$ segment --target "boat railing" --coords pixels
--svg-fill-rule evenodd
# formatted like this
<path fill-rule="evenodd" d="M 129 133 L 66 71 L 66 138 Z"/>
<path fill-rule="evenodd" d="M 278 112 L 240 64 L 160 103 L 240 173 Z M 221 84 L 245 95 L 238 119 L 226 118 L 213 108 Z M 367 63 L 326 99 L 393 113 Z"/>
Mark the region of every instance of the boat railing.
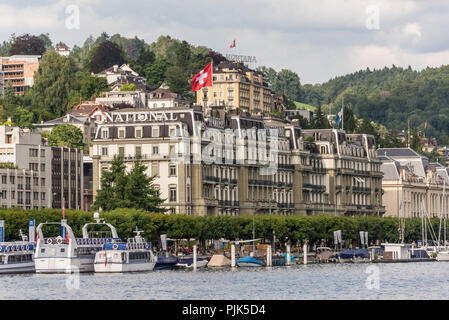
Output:
<path fill-rule="evenodd" d="M 144 243 L 146 242 L 138 243 L 134 243 L 129 242 L 125 243 L 110 243 L 104 244 L 104 249 L 107 250 L 120 250 L 139 249 L 151 249 L 151 244 L 150 242 Z"/>
<path fill-rule="evenodd" d="M 0 244 L 0 252 L 5 253 L 14 252 L 33 251 L 35 248 L 35 244 L 31 243 L 19 243 L 13 244 L 15 243 L 12 243 L 8 244 Z"/>
<path fill-rule="evenodd" d="M 122 241 L 121 240 L 120 238 L 76 238 L 77 245 L 81 245 L 79 246 L 86 245 L 90 245 L 88 246 L 97 245 L 101 245 L 110 244 L 118 242 Z"/>

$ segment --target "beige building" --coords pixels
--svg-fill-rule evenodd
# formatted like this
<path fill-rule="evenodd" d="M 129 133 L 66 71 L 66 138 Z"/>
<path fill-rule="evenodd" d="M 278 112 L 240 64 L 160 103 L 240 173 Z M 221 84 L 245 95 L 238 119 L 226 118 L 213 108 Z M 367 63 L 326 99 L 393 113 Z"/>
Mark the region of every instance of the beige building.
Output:
<path fill-rule="evenodd" d="M 229 109 L 237 108 L 253 113 L 269 114 L 273 110 L 274 104 L 274 94 L 271 88 L 269 88 L 264 79 L 262 73 L 248 68 L 242 63 L 224 61 L 213 67 L 213 86 L 204 88 L 196 93 L 196 102 L 202 106 L 222 105 Z"/>
<path fill-rule="evenodd" d="M 16 95 L 23 95 L 26 89 L 30 87 L 34 84 L 34 73 L 38 70 L 41 58 L 41 55 L 15 55 L 8 57 L 0 57 L 0 67 L 2 75 L 0 75 L 0 95 L 4 94 L 5 88 L 10 84 L 11 84 Z"/>
<path fill-rule="evenodd" d="M 382 170 L 384 174 L 382 185 L 384 192 L 383 202 L 386 209 L 386 216 L 395 217 L 421 217 L 424 211 L 428 217 L 440 217 L 444 205 L 447 209 L 447 201 L 449 196 L 447 192 L 443 200 L 443 193 L 444 185 L 449 183 L 448 168 L 436 163 L 430 163 L 427 157 L 421 155 L 409 148 L 384 148 L 377 151 L 379 156 L 382 161 Z"/>
<path fill-rule="evenodd" d="M 129 171 L 136 159 L 140 159 L 147 167 L 147 174 L 155 177 L 154 183 L 165 200 L 164 206 L 172 213 L 184 213 L 194 215 L 243 215 L 250 214 L 313 215 L 323 213 L 342 215 L 383 215 L 380 163 L 376 156 L 374 138 L 368 135 L 347 135 L 342 130 L 301 130 L 296 121 L 289 125 L 277 119 L 252 116 L 245 113 L 213 111 L 205 116 L 200 108 L 175 108 L 139 109 L 124 109 L 111 112 L 104 123 L 98 126 L 92 148 L 94 196 L 99 188 L 103 169 L 108 169 L 114 156 L 122 156 Z M 315 142 L 304 141 L 304 136 L 316 136 Z"/>

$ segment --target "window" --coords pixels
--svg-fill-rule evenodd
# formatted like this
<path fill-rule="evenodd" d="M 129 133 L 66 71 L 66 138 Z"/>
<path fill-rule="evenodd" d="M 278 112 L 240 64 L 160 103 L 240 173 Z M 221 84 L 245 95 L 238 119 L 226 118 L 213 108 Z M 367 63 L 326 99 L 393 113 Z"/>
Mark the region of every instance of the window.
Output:
<path fill-rule="evenodd" d="M 2 175 L 2 184 L 6 184 L 7 178 L 7 176 L 6 175 Z"/>
<path fill-rule="evenodd" d="M 38 192 L 34 192 L 33 195 L 33 199 L 35 200 L 39 200 L 39 193 Z"/>
<path fill-rule="evenodd" d="M 10 176 L 10 184 L 14 185 L 15 183 L 15 176 Z"/>
<path fill-rule="evenodd" d="M 126 148 L 122 147 L 119 147 L 118 149 L 118 153 L 120 157 L 124 157 L 125 150 L 124 149 Z"/>
<path fill-rule="evenodd" d="M 38 149 L 29 149 L 29 156 L 32 157 L 38 157 Z"/>
<path fill-rule="evenodd" d="M 142 147 L 140 146 L 136 146 L 135 149 L 135 156 L 137 157 L 141 157 L 142 153 L 142 149 L 141 151 Z"/>
<path fill-rule="evenodd" d="M 169 136 L 171 137 L 175 137 L 176 135 L 176 127 L 174 126 L 170 126 L 169 129 Z"/>
<path fill-rule="evenodd" d="M 103 129 L 102 132 L 101 137 L 104 138 L 108 138 L 109 136 L 109 130 L 107 129 Z"/>
<path fill-rule="evenodd" d="M 135 138 L 142 138 L 142 128 L 136 128 L 135 131 Z"/>
<path fill-rule="evenodd" d="M 159 154 L 159 151 L 158 146 L 153 146 L 153 154 Z"/>
<path fill-rule="evenodd" d="M 45 157 L 45 149 L 41 149 L 41 157 Z"/>
<path fill-rule="evenodd" d="M 152 172 L 152 176 L 159 176 L 159 164 L 157 163 L 153 163 L 151 167 Z"/>
<path fill-rule="evenodd" d="M 33 178 L 33 184 L 34 186 L 38 186 L 39 184 L 39 178 Z"/>
<path fill-rule="evenodd" d="M 123 128 L 119 128 L 118 133 L 118 138 L 125 138 L 125 129 Z"/>
<path fill-rule="evenodd" d="M 41 200 L 45 200 L 45 192 L 41 192 Z"/>
<path fill-rule="evenodd" d="M 157 126 L 153 126 L 152 129 L 152 137 L 159 137 L 159 127 Z"/>
<path fill-rule="evenodd" d="M 45 178 L 41 178 L 41 186 L 45 186 Z"/>
<path fill-rule="evenodd" d="M 177 193 L 176 186 L 170 186 L 169 191 L 169 201 L 172 202 L 176 202 L 177 200 Z"/>
<path fill-rule="evenodd" d="M 176 176 L 176 165 L 172 164 L 174 165 L 170 165 L 169 170 L 169 175 L 172 176 Z"/>
<path fill-rule="evenodd" d="M 42 163 L 41 166 L 41 172 L 45 172 L 45 164 Z"/>
<path fill-rule="evenodd" d="M 169 155 L 173 157 L 175 156 L 175 145 L 170 145 L 169 148 Z"/>
<path fill-rule="evenodd" d="M 38 171 L 38 163 L 29 163 L 29 170 L 36 171 Z"/>
<path fill-rule="evenodd" d="M 102 147 L 102 154 L 103 156 L 107 156 L 108 154 L 108 147 Z"/>

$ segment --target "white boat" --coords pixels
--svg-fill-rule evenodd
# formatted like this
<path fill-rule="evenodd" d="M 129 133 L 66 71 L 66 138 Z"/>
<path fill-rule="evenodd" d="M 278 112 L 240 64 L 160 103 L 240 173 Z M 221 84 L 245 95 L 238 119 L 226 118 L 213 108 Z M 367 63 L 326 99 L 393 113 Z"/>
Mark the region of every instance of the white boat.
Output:
<path fill-rule="evenodd" d="M 12 242 L 0 242 L 0 273 L 26 273 L 35 271 L 34 254 L 35 244 L 27 241 L 26 237 L 21 232 L 22 241 Z"/>
<path fill-rule="evenodd" d="M 182 258 L 175 266 L 178 268 L 193 269 L 194 265 L 193 264 L 193 258 L 191 257 L 187 258 Z M 197 258 L 196 264 L 198 269 L 199 268 L 205 267 L 208 265 L 208 261 L 207 259 Z"/>
<path fill-rule="evenodd" d="M 95 254 L 99 251 L 103 250 L 103 245 L 108 244 L 115 243 L 120 241 L 115 228 L 110 224 L 99 218 L 99 214 L 95 211 L 94 216 L 96 223 L 88 223 L 83 226 L 83 238 L 75 238 L 74 234 L 70 226 L 63 220 L 60 222 L 48 222 L 39 224 L 37 228 L 37 235 L 38 237 L 34 259 L 35 263 L 36 273 L 61 273 L 84 272 L 94 272 L 94 266 Z M 109 227 L 112 237 L 106 238 L 91 238 L 86 228 L 90 225 L 105 225 Z M 45 225 L 56 225 L 60 224 L 64 237 L 60 236 L 53 238 L 44 238 L 42 227 Z M 103 232 L 95 232 L 99 234 Z"/>
<path fill-rule="evenodd" d="M 136 230 L 136 236 L 130 240 L 129 238 L 127 243 L 121 243 L 105 244 L 104 249 L 96 253 L 95 257 L 94 268 L 96 273 L 112 273 L 150 271 L 154 269 L 157 259 L 154 255 L 151 248 L 151 243 L 147 243 L 140 235 L 143 231 Z"/>

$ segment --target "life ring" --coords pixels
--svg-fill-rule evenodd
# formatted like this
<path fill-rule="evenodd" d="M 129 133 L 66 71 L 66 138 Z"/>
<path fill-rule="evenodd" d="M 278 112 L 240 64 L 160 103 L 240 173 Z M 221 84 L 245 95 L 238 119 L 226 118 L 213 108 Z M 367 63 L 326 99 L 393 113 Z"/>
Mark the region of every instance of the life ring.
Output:
<path fill-rule="evenodd" d="M 10 250 L 10 246 L 6 246 L 5 248 L 5 252 L 9 252 Z"/>
<path fill-rule="evenodd" d="M 29 251 L 29 245 L 27 245 L 29 244 L 25 245 L 25 250 L 28 251 Z"/>
<path fill-rule="evenodd" d="M 51 238 L 48 238 L 46 242 L 48 244 L 52 244 L 53 242 Z"/>
<path fill-rule="evenodd" d="M 113 249 L 117 250 L 115 249 L 118 249 L 118 245 L 117 244 L 113 244 L 112 248 L 113 246 Z"/>
<path fill-rule="evenodd" d="M 62 244 L 62 238 L 59 238 L 56 240 L 57 244 Z"/>

